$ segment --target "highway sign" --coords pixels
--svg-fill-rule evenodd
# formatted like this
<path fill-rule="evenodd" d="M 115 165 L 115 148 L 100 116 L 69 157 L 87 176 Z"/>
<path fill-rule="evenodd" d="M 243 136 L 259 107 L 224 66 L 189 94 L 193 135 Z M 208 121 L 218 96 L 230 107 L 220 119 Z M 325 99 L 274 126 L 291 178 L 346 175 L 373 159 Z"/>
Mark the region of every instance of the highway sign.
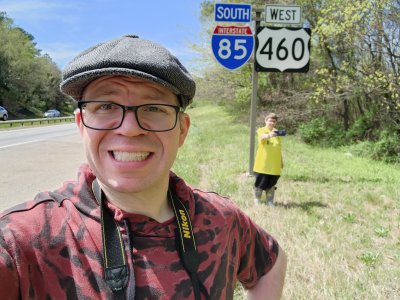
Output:
<path fill-rule="evenodd" d="M 300 25 L 301 23 L 301 6 L 293 6 L 287 5 L 289 6 L 271 5 L 266 5 L 265 8 L 265 22 L 270 23 L 291 24 L 295 24 Z"/>
<path fill-rule="evenodd" d="M 251 4 L 242 4 L 222 3 L 215 3 L 215 22 L 236 22 L 251 23 L 251 13 L 252 11 Z"/>
<path fill-rule="evenodd" d="M 252 54 L 254 46 L 254 39 L 252 31 L 249 26 L 240 27 L 236 26 L 216 26 L 212 38 L 212 47 L 213 53 L 218 62 L 224 67 L 231 70 L 237 69 L 242 66 L 248 61 Z"/>
<path fill-rule="evenodd" d="M 309 68 L 311 30 L 308 28 L 293 28 L 257 27 L 256 42 L 255 67 L 256 71 L 261 72 L 307 72 Z"/>

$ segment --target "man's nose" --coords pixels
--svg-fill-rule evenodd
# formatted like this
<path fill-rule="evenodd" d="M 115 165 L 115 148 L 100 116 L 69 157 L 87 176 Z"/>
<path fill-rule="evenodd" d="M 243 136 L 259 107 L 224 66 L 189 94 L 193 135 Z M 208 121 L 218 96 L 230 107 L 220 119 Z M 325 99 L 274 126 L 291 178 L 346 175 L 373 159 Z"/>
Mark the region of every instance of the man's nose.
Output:
<path fill-rule="evenodd" d="M 148 131 L 145 130 L 140 127 L 134 111 L 132 110 L 127 110 L 124 117 L 123 121 L 120 127 L 116 129 L 117 132 L 121 134 L 129 136 L 133 136 L 147 133 Z"/>

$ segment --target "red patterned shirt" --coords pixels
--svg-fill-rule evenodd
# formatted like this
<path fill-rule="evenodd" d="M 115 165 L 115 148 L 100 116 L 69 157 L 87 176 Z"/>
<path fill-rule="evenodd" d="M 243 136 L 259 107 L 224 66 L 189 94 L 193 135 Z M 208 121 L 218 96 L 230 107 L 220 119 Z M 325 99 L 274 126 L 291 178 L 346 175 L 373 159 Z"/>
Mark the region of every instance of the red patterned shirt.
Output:
<path fill-rule="evenodd" d="M 60 188 L 53 192 L 40 193 L 31 201 L 12 208 L 0 215 L 0 294 L 2 299 L 113 299 L 112 293 L 104 280 L 100 212 L 100 208 L 93 195 L 91 185 L 95 177 L 87 165 L 83 165 L 80 169 L 77 182 L 67 182 Z M 278 253 L 278 244 L 271 236 L 258 226 L 231 201 L 215 193 L 205 192 L 188 187 L 184 181 L 171 172 L 170 181 L 177 195 L 189 211 L 200 259 L 198 276 L 210 295 L 210 299 L 232 299 L 237 279 L 247 288 L 254 286 L 259 278 L 270 270 L 276 261 Z M 134 291 L 137 299 L 195 299 L 190 278 L 182 264 L 175 246 L 175 217 L 163 223 L 142 215 L 127 213 L 107 203 L 117 222 L 122 235 L 131 276 L 126 291 L 127 299 L 131 299 Z"/>

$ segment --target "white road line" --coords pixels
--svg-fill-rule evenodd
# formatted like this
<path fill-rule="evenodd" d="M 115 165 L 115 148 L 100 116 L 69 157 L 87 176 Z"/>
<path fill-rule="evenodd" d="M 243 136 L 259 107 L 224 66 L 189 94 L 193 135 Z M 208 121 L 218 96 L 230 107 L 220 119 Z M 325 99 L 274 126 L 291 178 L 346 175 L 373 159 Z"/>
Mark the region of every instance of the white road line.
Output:
<path fill-rule="evenodd" d="M 34 140 L 20 143 L 12 144 L 4 146 L 0 146 L 0 149 L 3 149 L 15 146 L 23 145 L 25 144 L 38 142 L 43 140 L 38 139 L 40 140 Z"/>

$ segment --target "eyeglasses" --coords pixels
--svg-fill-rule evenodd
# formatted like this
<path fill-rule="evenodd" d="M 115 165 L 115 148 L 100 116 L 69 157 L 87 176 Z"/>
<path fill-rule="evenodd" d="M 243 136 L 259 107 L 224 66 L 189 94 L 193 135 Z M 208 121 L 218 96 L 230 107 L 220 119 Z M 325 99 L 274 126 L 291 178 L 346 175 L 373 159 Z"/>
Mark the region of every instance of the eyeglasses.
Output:
<path fill-rule="evenodd" d="M 97 130 L 111 130 L 119 128 L 122 124 L 124 120 L 126 112 L 130 110 L 134 112 L 139 127 L 147 131 L 158 132 L 169 131 L 175 128 L 177 121 L 178 112 L 184 111 L 181 107 L 173 105 L 163 104 L 146 104 L 135 106 L 125 106 L 113 102 L 101 101 L 81 101 L 77 103 L 81 113 L 82 122 L 86 127 Z"/>

